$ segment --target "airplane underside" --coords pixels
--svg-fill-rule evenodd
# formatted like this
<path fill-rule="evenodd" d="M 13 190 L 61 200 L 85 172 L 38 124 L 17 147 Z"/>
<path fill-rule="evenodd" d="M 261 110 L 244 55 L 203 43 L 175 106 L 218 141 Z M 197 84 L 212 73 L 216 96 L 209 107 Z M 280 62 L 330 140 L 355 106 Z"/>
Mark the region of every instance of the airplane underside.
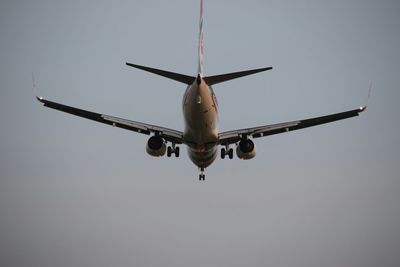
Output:
<path fill-rule="evenodd" d="M 200 152 L 195 151 L 189 147 L 188 148 L 188 153 L 189 157 L 194 164 L 198 167 L 201 173 L 200 172 L 199 178 L 200 180 L 204 180 L 205 178 L 204 174 L 204 170 L 214 162 L 217 157 L 218 150 L 217 146 L 212 149 L 206 151 Z"/>

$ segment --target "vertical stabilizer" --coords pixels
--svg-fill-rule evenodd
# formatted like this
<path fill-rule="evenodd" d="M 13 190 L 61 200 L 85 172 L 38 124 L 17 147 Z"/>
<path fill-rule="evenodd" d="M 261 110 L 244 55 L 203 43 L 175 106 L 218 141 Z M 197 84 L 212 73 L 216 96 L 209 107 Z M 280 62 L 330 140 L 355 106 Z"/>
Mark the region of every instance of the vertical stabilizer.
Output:
<path fill-rule="evenodd" d="M 203 76 L 204 72 L 204 42 L 203 23 L 203 0 L 200 0 L 200 15 L 199 30 L 199 34 L 198 53 L 198 73 L 201 75 L 199 76 Z"/>

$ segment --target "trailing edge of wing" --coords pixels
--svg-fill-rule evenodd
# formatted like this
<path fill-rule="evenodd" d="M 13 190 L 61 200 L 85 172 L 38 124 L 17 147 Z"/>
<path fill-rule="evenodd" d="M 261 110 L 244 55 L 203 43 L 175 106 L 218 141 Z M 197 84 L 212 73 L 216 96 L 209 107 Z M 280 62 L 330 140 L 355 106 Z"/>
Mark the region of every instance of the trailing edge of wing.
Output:
<path fill-rule="evenodd" d="M 220 83 L 235 79 L 254 74 L 272 69 L 272 67 L 265 67 L 267 68 L 262 68 L 249 70 L 236 72 L 218 75 L 205 77 L 204 79 L 209 86 Z"/>
<path fill-rule="evenodd" d="M 166 140 L 180 145 L 183 141 L 183 133 L 179 131 L 159 126 L 147 124 L 110 116 L 102 114 L 84 110 L 69 106 L 47 100 L 42 97 L 36 97 L 38 101 L 44 104 L 44 106 L 74 115 L 95 121 L 106 124 L 147 135 L 151 133 L 157 133 Z"/>
<path fill-rule="evenodd" d="M 158 75 L 189 85 L 193 83 L 195 79 L 195 77 L 190 76 L 182 74 L 171 72 L 159 69 L 152 68 L 144 66 L 134 64 L 126 62 L 128 63 L 125 64 L 131 67 L 139 69 Z"/>
<path fill-rule="evenodd" d="M 239 142 L 243 135 L 250 136 L 254 138 L 262 137 L 271 135 L 278 134 L 301 129 L 318 125 L 332 122 L 353 117 L 358 116 L 362 112 L 366 110 L 366 106 L 357 109 L 329 115 L 325 116 L 283 123 L 263 126 L 243 129 L 224 132 L 219 134 L 219 144 L 224 145 Z"/>
<path fill-rule="evenodd" d="M 113 125 L 119 127 L 123 128 L 126 127 L 138 128 L 139 130 L 138 132 L 144 131 L 147 132 L 151 132 L 159 134 L 162 137 L 168 141 L 178 144 L 181 144 L 183 139 L 183 133 L 180 131 L 154 125 L 147 124 L 133 121 L 116 117 L 109 116 L 105 115 L 102 115 L 102 118 L 107 121 L 112 122 Z M 123 127 L 120 126 L 125 126 Z"/>

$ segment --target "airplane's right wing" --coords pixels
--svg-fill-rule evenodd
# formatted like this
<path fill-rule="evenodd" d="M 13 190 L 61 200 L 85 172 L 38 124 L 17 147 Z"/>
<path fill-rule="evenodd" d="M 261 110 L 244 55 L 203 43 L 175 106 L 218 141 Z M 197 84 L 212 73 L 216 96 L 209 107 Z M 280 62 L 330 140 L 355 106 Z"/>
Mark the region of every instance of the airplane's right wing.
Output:
<path fill-rule="evenodd" d="M 151 133 L 155 133 L 166 140 L 172 142 L 176 144 L 182 144 L 183 140 L 183 132 L 159 126 L 143 123 L 120 118 L 106 115 L 89 111 L 84 110 L 69 106 L 47 100 L 42 97 L 37 97 L 37 100 L 44 104 L 44 106 L 64 112 L 81 117 L 102 123 L 111 125 L 117 127 L 147 135 Z"/>
<path fill-rule="evenodd" d="M 295 121 L 263 126 L 223 132 L 219 134 L 219 145 L 227 145 L 239 142 L 243 137 L 250 137 L 255 138 L 278 134 L 301 129 L 318 125 L 332 122 L 353 117 L 357 116 L 366 109 L 366 106 L 357 109 L 329 115 L 325 116 Z"/>

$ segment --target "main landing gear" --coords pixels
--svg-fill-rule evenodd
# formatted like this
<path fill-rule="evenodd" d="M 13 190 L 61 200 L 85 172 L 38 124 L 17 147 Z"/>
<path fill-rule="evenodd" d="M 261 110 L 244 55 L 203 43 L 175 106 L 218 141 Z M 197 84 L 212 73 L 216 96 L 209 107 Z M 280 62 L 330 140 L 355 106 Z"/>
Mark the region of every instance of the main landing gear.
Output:
<path fill-rule="evenodd" d="M 175 146 L 175 143 L 172 143 L 172 146 L 168 146 L 167 151 L 167 157 L 171 157 L 172 154 L 175 154 L 175 157 L 179 157 L 180 152 L 180 148 Z"/>
<path fill-rule="evenodd" d="M 233 149 L 231 148 L 229 148 L 229 146 L 224 147 L 226 148 L 221 148 L 221 159 L 225 159 L 225 156 L 227 156 L 230 158 L 228 159 L 233 159 Z"/>
<path fill-rule="evenodd" d="M 200 172 L 201 172 L 199 175 L 199 181 L 203 181 L 201 180 L 205 181 L 205 179 L 204 168 L 200 168 Z"/>

